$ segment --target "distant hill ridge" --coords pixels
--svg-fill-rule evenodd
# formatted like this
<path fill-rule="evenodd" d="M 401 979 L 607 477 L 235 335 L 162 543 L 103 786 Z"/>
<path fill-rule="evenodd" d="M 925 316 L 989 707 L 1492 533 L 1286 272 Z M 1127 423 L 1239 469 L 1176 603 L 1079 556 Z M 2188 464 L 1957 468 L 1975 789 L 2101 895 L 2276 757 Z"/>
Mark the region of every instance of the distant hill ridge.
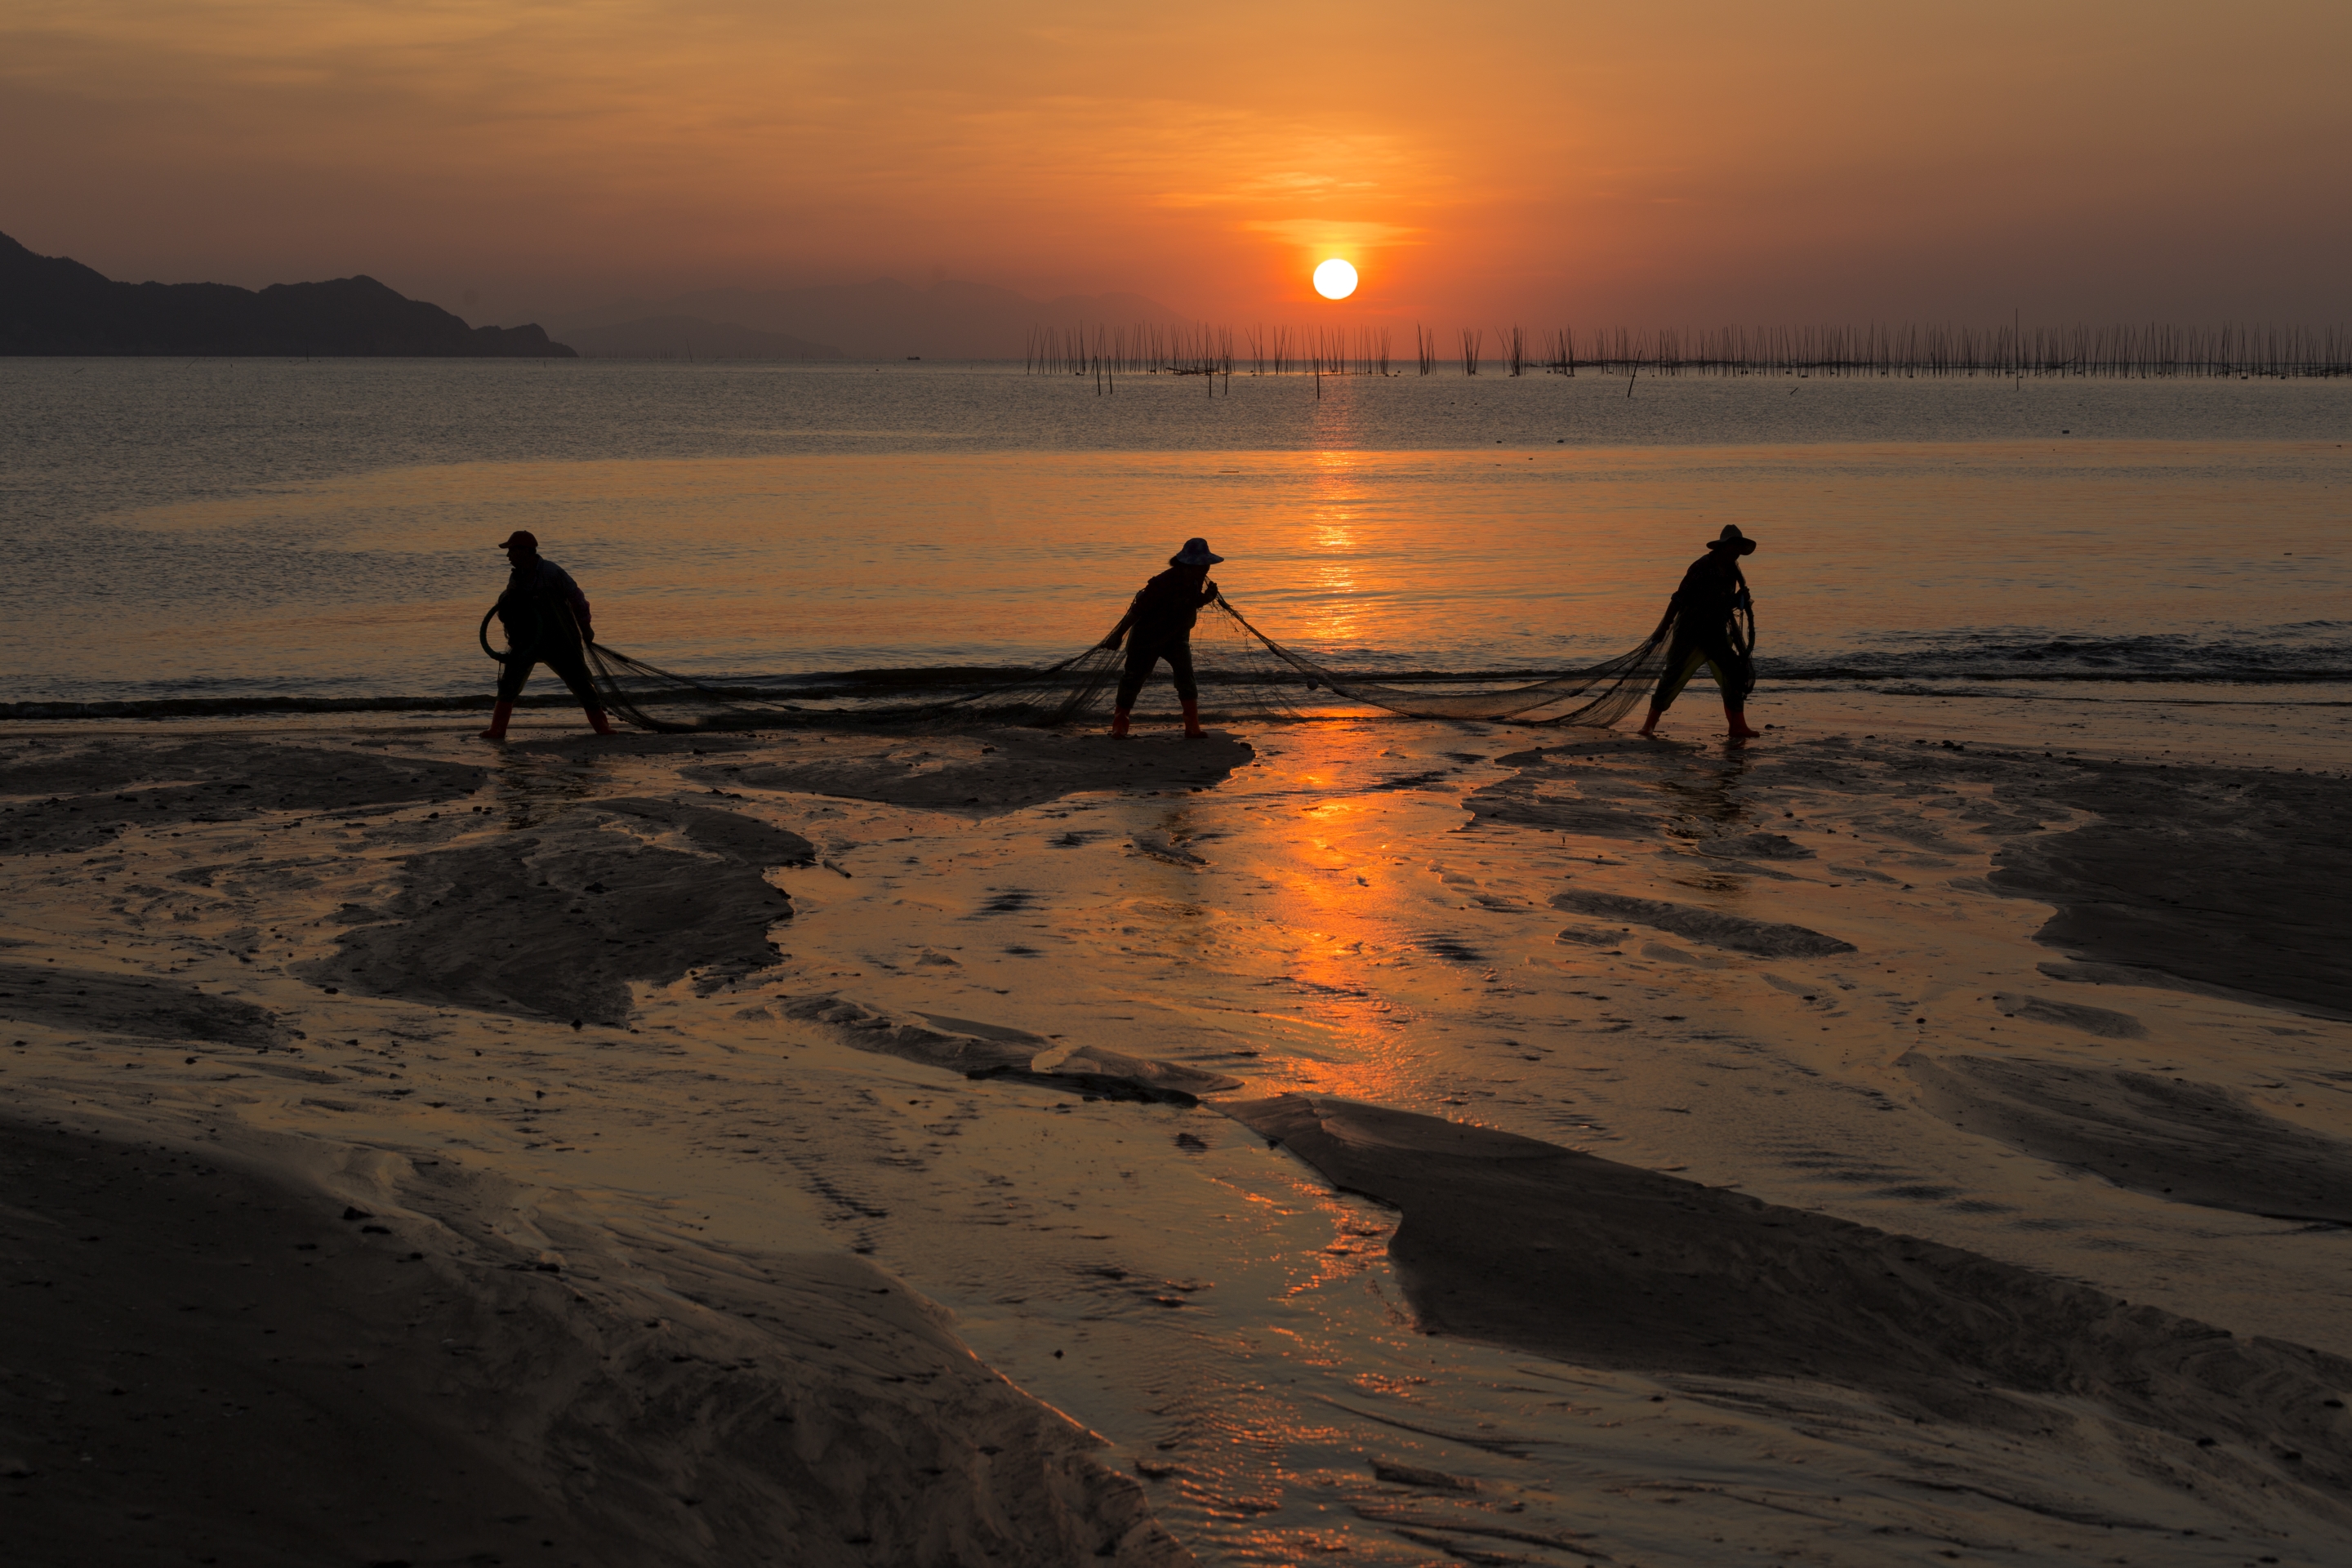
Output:
<path fill-rule="evenodd" d="M 365 275 L 321 282 L 273 285 L 257 291 L 226 284 L 119 283 L 70 258 L 39 257 L 9 237 L 0 234 L 0 355 L 371 356 L 397 357 L 576 357 L 572 348 L 551 341 L 541 326 L 476 327 L 428 302 L 414 300 Z"/>

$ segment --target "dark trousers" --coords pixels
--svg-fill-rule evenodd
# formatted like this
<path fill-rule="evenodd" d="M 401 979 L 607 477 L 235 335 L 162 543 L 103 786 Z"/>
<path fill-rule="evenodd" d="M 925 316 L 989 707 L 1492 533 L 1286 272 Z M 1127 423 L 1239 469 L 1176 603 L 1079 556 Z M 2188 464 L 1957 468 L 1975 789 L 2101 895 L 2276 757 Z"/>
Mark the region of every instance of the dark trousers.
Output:
<path fill-rule="evenodd" d="M 1158 660 L 1166 659 L 1179 697 L 1184 702 L 1196 702 L 1198 698 L 1189 639 L 1179 639 L 1153 646 L 1138 640 L 1129 643 L 1124 671 L 1118 689 L 1116 707 L 1123 711 L 1131 708 Z"/>
<path fill-rule="evenodd" d="M 1748 684 L 1743 661 L 1732 646 L 1727 626 L 1721 623 L 1695 625 L 1679 619 L 1672 636 L 1664 668 L 1653 699 L 1653 708 L 1664 711 L 1703 665 L 1708 666 L 1717 684 L 1732 706 L 1742 707 Z"/>
<path fill-rule="evenodd" d="M 576 644 L 566 647 L 514 649 L 505 664 L 497 689 L 498 701 L 510 703 L 518 700 L 536 664 L 544 663 L 561 678 L 589 712 L 603 711 L 603 703 L 591 679 L 581 647 Z"/>

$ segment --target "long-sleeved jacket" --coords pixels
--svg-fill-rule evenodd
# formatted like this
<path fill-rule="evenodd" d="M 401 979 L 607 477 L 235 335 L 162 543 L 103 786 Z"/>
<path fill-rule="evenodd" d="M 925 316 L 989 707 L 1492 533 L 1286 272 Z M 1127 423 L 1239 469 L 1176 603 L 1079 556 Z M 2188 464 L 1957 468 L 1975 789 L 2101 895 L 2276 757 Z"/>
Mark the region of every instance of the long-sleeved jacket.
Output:
<path fill-rule="evenodd" d="M 551 561 L 535 556 L 511 570 L 509 582 L 498 603 L 498 612 L 510 647 L 517 648 L 570 645 L 593 637 L 591 606 L 583 593 L 567 572 Z"/>
<path fill-rule="evenodd" d="M 1105 640 L 1105 647 L 1117 647 L 1121 638 L 1131 632 L 1137 647 L 1155 647 L 1188 640 L 1201 608 L 1217 599 L 1218 584 L 1189 568 L 1172 567 L 1150 578 L 1133 598 L 1125 617 Z"/>
<path fill-rule="evenodd" d="M 1671 602 L 1675 612 L 1688 623 L 1717 624 L 1729 618 L 1747 586 L 1736 556 L 1727 551 L 1711 551 L 1690 564 Z"/>

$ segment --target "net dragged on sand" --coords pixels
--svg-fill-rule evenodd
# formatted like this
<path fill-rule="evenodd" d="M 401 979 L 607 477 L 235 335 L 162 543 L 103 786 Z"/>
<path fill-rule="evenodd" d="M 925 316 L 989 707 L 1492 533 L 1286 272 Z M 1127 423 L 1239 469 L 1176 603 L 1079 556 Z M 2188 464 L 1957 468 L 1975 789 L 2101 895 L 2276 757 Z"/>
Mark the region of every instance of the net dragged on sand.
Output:
<path fill-rule="evenodd" d="M 1049 728 L 1107 721 L 1127 655 L 1097 646 L 1053 665 L 1027 668 L 930 668 L 865 670 L 802 678 L 788 687 L 721 684 L 677 675 L 597 642 L 588 645 L 589 668 L 611 710 L 645 729 L 666 732 L 845 724 L 924 727 L 985 725 Z M 1336 670 L 1265 636 L 1222 598 L 1204 609 L 1191 641 L 1204 715 L 1222 722 L 1332 717 L 1352 707 L 1370 707 L 1412 717 L 1605 728 L 1623 716 L 1654 687 L 1665 661 L 1666 626 L 1626 654 L 1573 671 L 1393 673 L 1379 679 Z M 1173 702 L 1164 667 L 1146 687 L 1139 710 Z"/>

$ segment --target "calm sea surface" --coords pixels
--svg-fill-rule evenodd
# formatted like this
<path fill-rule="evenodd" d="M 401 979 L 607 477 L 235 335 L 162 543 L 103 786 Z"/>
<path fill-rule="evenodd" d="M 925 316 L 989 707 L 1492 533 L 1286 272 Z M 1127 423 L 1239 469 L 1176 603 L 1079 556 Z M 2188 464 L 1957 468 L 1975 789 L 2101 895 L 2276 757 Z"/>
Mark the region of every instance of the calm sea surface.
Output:
<path fill-rule="evenodd" d="M 1765 680 L 2215 679 L 2284 687 L 2352 679 L 2352 575 L 2340 545 L 2352 517 L 2352 382 L 1510 377 L 1121 378 L 1116 390 L 1000 367 L 0 359 L 0 700 L 9 704 L 285 696 L 397 702 L 482 691 L 493 677 L 474 627 L 504 581 L 497 541 L 527 527 L 589 593 L 603 641 L 694 674 L 770 677 L 824 668 L 1033 660 L 1067 654 L 1108 627 L 1134 587 L 1190 534 L 1213 541 L 1227 595 L 1269 634 L 1347 665 L 1461 669 L 1553 666 L 1623 649 L 1648 631 L 1682 568 L 1725 521 L 1752 533 Z"/>

